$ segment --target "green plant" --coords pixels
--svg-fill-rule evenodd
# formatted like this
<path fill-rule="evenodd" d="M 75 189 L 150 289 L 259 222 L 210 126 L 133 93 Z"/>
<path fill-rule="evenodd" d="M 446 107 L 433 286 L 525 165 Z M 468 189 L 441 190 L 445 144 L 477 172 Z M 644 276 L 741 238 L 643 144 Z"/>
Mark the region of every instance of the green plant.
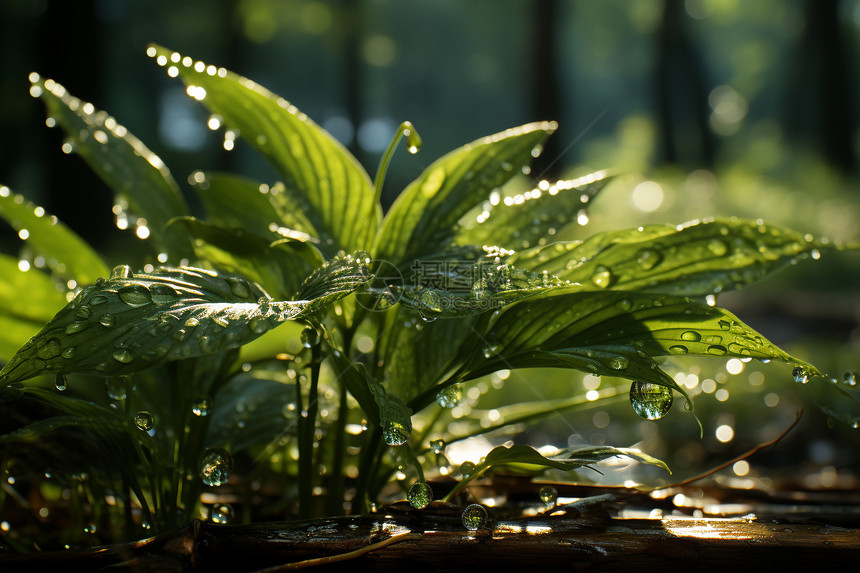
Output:
<path fill-rule="evenodd" d="M 238 136 L 273 164 L 283 182 L 271 185 L 232 175 L 195 172 L 188 178 L 205 210 L 205 218 L 193 217 L 164 163 L 111 117 L 74 97 L 55 81 L 32 75 L 32 93 L 45 101 L 50 120 L 68 133 L 65 151 L 76 151 L 115 191 L 121 212 L 154 249 L 141 272 L 123 264 L 109 272 L 104 260 L 70 230 L 4 187 L 0 192 L 0 210 L 50 272 L 26 271 L 30 263 L 2 256 L 2 347 L 8 357 L 40 324 L 43 328 L 16 352 L 0 373 L 6 407 L 21 417 L 0 440 L 6 476 L 51 474 L 39 487 L 45 499 L 60 502 L 59 490 L 69 492 L 79 527 L 59 536 L 59 543 L 82 544 L 97 527 L 108 527 L 116 539 L 137 536 L 139 528 L 165 530 L 200 516 L 226 522 L 233 510 L 210 500 L 240 461 L 246 494 L 255 479 L 280 479 L 279 515 L 304 517 L 366 511 L 395 473 L 414 473 L 408 499 L 418 508 L 433 499 L 423 473 L 432 466 L 453 474 L 444 455 L 445 444 L 591 403 L 596 397 L 577 396 L 561 401 L 514 404 L 491 417 L 463 414 L 451 428 L 467 382 L 504 370 L 541 367 L 564 368 L 631 381 L 629 397 L 636 412 L 649 420 L 663 417 L 679 393 L 694 410 L 684 388 L 663 371 L 656 359 L 670 355 L 727 356 L 791 363 L 797 379 L 825 378 L 815 367 L 783 352 L 730 313 L 712 304 L 715 293 L 750 284 L 781 267 L 839 246 L 759 222 L 731 219 L 614 231 L 557 243 L 553 236 L 578 228 L 577 218 L 613 176 L 603 171 L 574 180 L 541 183 L 521 194 L 509 186 L 556 127 L 551 122 L 529 124 L 473 142 L 433 162 L 383 214 L 379 199 L 386 169 L 401 135 L 414 153 L 421 143 L 412 125 L 404 123 L 381 161 L 375 183 L 345 149 L 292 105 L 249 80 L 153 45 L 147 52 L 212 112 L 211 125 L 225 125 L 228 149 Z M 489 469 L 538 473 L 546 468 L 574 470 L 620 454 L 659 466 L 663 463 L 639 451 L 609 446 L 565 449 L 548 455 L 523 444 L 494 448 L 482 461 L 460 468 L 462 478 L 445 499 Z M 53 375 L 58 392 L 21 381 Z M 4 507 L 17 503 L 9 488 L 0 500 Z"/>

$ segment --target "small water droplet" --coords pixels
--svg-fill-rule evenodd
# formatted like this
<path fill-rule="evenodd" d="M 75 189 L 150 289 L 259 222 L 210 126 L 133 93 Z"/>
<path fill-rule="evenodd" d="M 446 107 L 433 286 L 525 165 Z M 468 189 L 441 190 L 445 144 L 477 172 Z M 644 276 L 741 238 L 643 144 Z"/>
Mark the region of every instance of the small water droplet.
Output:
<path fill-rule="evenodd" d="M 681 339 L 686 341 L 693 342 L 698 342 L 701 340 L 701 336 L 698 332 L 692 331 L 686 331 L 681 334 Z"/>
<path fill-rule="evenodd" d="M 688 353 L 688 348 L 683 345 L 671 345 L 668 349 L 671 354 L 679 355 L 683 355 Z"/>
<path fill-rule="evenodd" d="M 805 368 L 801 367 L 795 367 L 792 372 L 792 375 L 796 383 L 806 384 L 809 380 L 809 374 Z"/>
<path fill-rule="evenodd" d="M 57 373 L 55 380 L 55 386 L 58 391 L 65 391 L 67 388 L 67 379 L 64 373 Z"/>
<path fill-rule="evenodd" d="M 475 531 L 481 529 L 485 524 L 487 522 L 488 516 L 486 509 L 480 504 L 471 504 L 464 509 L 461 518 L 464 528 L 470 531 Z"/>
<path fill-rule="evenodd" d="M 312 327 L 307 327 L 302 330 L 300 337 L 302 344 L 305 348 L 312 348 L 320 343 L 320 336 L 318 332 Z"/>
<path fill-rule="evenodd" d="M 656 420 L 661 418 L 666 415 L 671 408 L 673 401 L 673 395 L 671 389 L 663 385 L 640 381 L 634 381 L 631 385 L 629 393 L 629 399 L 634 410 L 639 416 L 649 420 Z"/>
<path fill-rule="evenodd" d="M 152 302 L 152 296 L 149 290 L 146 286 L 138 284 L 131 284 L 121 288 L 117 291 L 121 300 L 130 306 L 135 307 L 143 306 Z"/>
<path fill-rule="evenodd" d="M 93 295 L 88 301 L 89 306 L 97 306 L 106 303 L 108 300 L 106 296 L 100 295 Z"/>
<path fill-rule="evenodd" d="M 212 522 L 219 524 L 227 524 L 234 518 L 234 510 L 231 504 L 224 503 L 220 503 L 213 505 L 210 518 Z"/>
<path fill-rule="evenodd" d="M 200 417 L 204 417 L 208 415 L 209 411 L 209 403 L 206 399 L 202 399 L 195 402 L 192 406 L 192 411 L 194 415 Z"/>
<path fill-rule="evenodd" d="M 127 396 L 127 385 L 125 377 L 116 376 L 106 378 L 106 391 L 109 398 L 113 400 L 124 400 Z"/>
<path fill-rule="evenodd" d="M 857 382 L 857 377 L 855 371 L 847 371 L 843 377 L 843 383 L 849 386 L 855 386 Z"/>
<path fill-rule="evenodd" d="M 59 356 L 61 353 L 61 344 L 58 338 L 51 338 L 37 351 L 37 356 L 46 360 Z"/>
<path fill-rule="evenodd" d="M 105 314 L 100 317 L 99 322 L 102 325 L 108 328 L 112 327 L 117 323 L 114 315 L 110 314 Z"/>
<path fill-rule="evenodd" d="M 163 284 L 154 284 L 149 287 L 149 290 L 152 301 L 156 303 L 170 303 L 180 296 L 178 292 L 171 286 Z"/>
<path fill-rule="evenodd" d="M 724 241 L 715 238 L 708 242 L 708 250 L 717 257 L 721 257 L 725 255 L 728 251 L 728 247 Z"/>
<path fill-rule="evenodd" d="M 75 353 L 75 348 L 73 347 L 67 347 L 62 351 L 61 356 L 66 359 L 70 359 L 74 357 Z"/>
<path fill-rule="evenodd" d="M 258 316 L 251 319 L 248 324 L 250 329 L 257 334 L 262 334 L 268 331 L 271 327 L 267 319 L 261 316 Z"/>
<path fill-rule="evenodd" d="M 382 423 L 383 433 L 383 439 L 388 446 L 400 446 L 408 441 L 410 434 L 409 429 L 399 422 L 389 420 Z"/>
<path fill-rule="evenodd" d="M 459 470 L 461 474 L 464 478 L 468 478 L 472 476 L 476 470 L 476 466 L 473 462 L 465 461 L 460 466 Z"/>
<path fill-rule="evenodd" d="M 121 349 L 114 352 L 112 356 L 117 361 L 126 364 L 130 363 L 134 360 L 134 356 L 131 352 L 126 349 Z"/>
<path fill-rule="evenodd" d="M 133 274 L 130 266 L 126 265 L 118 265 L 112 269 L 110 279 L 122 279 L 133 278 Z"/>
<path fill-rule="evenodd" d="M 610 269 L 600 264 L 595 270 L 594 274 L 592 275 L 591 280 L 594 285 L 604 289 L 609 287 L 612 283 L 613 277 Z"/>
<path fill-rule="evenodd" d="M 643 270 L 651 270 L 662 261 L 662 256 L 656 250 L 650 249 L 643 249 L 638 253 L 637 262 Z"/>
<path fill-rule="evenodd" d="M 238 278 L 230 277 L 226 279 L 232 293 L 237 297 L 243 299 L 248 299 L 252 298 L 252 293 L 247 282 Z"/>
<path fill-rule="evenodd" d="M 462 385 L 458 384 L 453 384 L 438 392 L 436 396 L 436 401 L 439 406 L 450 409 L 456 407 L 462 399 L 463 395 Z"/>
<path fill-rule="evenodd" d="M 627 368 L 629 364 L 629 360 L 625 357 L 621 356 L 616 356 L 609 360 L 609 367 L 614 370 L 623 370 Z"/>
<path fill-rule="evenodd" d="M 407 493 L 407 499 L 411 506 L 417 509 L 422 509 L 428 506 L 433 499 L 433 493 L 431 487 L 425 482 L 417 482 L 411 486 Z"/>
<path fill-rule="evenodd" d="M 153 428 L 155 421 L 154 416 L 150 413 L 146 411 L 138 411 L 134 418 L 134 422 L 138 429 L 142 431 L 147 432 Z"/>
<path fill-rule="evenodd" d="M 550 508 L 554 507 L 557 503 L 558 497 L 558 492 L 556 488 L 551 486 L 545 486 L 540 489 L 539 494 L 541 500 L 545 507 Z"/>
<path fill-rule="evenodd" d="M 205 450 L 201 459 L 199 467 L 199 472 L 203 483 L 209 486 L 219 486 L 225 484 L 232 472 L 233 466 L 233 462 L 232 458 L 228 452 L 221 448 L 210 448 Z"/>
<path fill-rule="evenodd" d="M 441 439 L 437 439 L 430 442 L 430 446 L 432 451 L 436 454 L 442 454 L 445 448 L 445 441 Z"/>
<path fill-rule="evenodd" d="M 73 334 L 79 332 L 84 329 L 87 325 L 83 322 L 74 322 L 66 326 L 65 330 L 66 334 Z"/>
<path fill-rule="evenodd" d="M 710 345 L 707 350 L 708 354 L 718 356 L 722 356 L 726 354 L 727 350 L 725 346 L 719 345 Z"/>

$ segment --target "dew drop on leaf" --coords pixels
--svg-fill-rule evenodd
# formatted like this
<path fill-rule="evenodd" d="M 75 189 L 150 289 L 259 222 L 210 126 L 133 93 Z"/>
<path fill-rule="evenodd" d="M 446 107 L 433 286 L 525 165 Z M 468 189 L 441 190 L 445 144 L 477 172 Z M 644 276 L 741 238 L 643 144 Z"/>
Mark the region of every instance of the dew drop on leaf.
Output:
<path fill-rule="evenodd" d="M 232 293 L 236 296 L 243 299 L 248 299 L 252 297 L 251 291 L 247 283 L 243 280 L 233 277 L 231 277 L 226 279 Z"/>
<path fill-rule="evenodd" d="M 138 284 L 132 284 L 121 288 L 117 291 L 121 300 L 130 306 L 135 307 L 141 306 L 152 302 L 152 296 L 150 291 L 146 286 Z"/>
<path fill-rule="evenodd" d="M 556 505 L 558 498 L 558 492 L 556 488 L 551 486 L 545 486 L 540 489 L 539 494 L 541 500 L 545 507 L 550 508 L 554 507 Z"/>
<path fill-rule="evenodd" d="M 57 373 L 55 380 L 55 386 L 58 391 L 65 391 L 67 388 L 67 380 L 66 376 L 62 373 Z"/>
<path fill-rule="evenodd" d="M 662 261 L 662 257 L 657 250 L 649 249 L 644 249 L 638 252 L 637 262 L 643 270 L 651 270 Z"/>
<path fill-rule="evenodd" d="M 407 499 L 411 506 L 417 509 L 422 509 L 428 506 L 433 499 L 433 493 L 431 487 L 425 482 L 417 482 L 411 486 L 407 493 Z"/>
<path fill-rule="evenodd" d="M 681 334 L 681 339 L 686 341 L 693 342 L 697 342 L 701 340 L 701 336 L 698 332 L 692 331 L 686 331 Z"/>
<path fill-rule="evenodd" d="M 314 346 L 319 344 L 320 340 L 320 335 L 313 327 L 307 327 L 302 330 L 300 337 L 302 344 L 305 348 L 311 348 Z"/>
<path fill-rule="evenodd" d="M 226 524 L 233 520 L 234 514 L 234 510 L 232 505 L 226 503 L 222 504 L 220 503 L 213 505 L 211 513 L 211 522 L 219 524 Z"/>
<path fill-rule="evenodd" d="M 591 280 L 594 285 L 604 289 L 609 287 L 613 279 L 610 269 L 600 264 L 595 270 L 595 273 L 592 275 Z"/>
<path fill-rule="evenodd" d="M 843 383 L 849 386 L 855 386 L 857 382 L 856 379 L 856 373 L 853 371 L 849 371 L 844 374 L 843 379 Z"/>
<path fill-rule="evenodd" d="M 609 367 L 614 370 L 623 370 L 627 368 L 629 364 L 629 360 L 625 357 L 621 356 L 616 356 L 609 360 Z"/>
<path fill-rule="evenodd" d="M 710 345 L 707 350 L 708 354 L 716 356 L 724 356 L 727 352 L 726 346 L 718 345 Z"/>
<path fill-rule="evenodd" d="M 468 478 L 472 476 L 476 470 L 476 466 L 473 462 L 465 461 L 460 466 L 459 470 L 461 474 L 464 478 Z"/>
<path fill-rule="evenodd" d="M 232 458 L 228 452 L 221 448 L 209 448 L 204 452 L 200 462 L 199 470 L 200 476 L 204 484 L 211 486 L 219 486 L 226 483 L 232 472 L 233 466 L 233 462 Z"/>
<path fill-rule="evenodd" d="M 792 372 L 792 375 L 796 383 L 806 384 L 809 380 L 809 375 L 807 371 L 802 367 L 795 367 Z"/>
<path fill-rule="evenodd" d="M 436 401 L 439 406 L 450 409 L 456 407 L 462 399 L 463 391 L 461 384 L 453 384 L 438 392 L 436 396 Z"/>
<path fill-rule="evenodd" d="M 112 356 L 117 361 L 126 364 L 131 363 L 134 359 L 134 355 L 129 351 L 125 349 L 121 349 L 114 352 Z"/>
<path fill-rule="evenodd" d="M 155 420 L 153 415 L 146 411 L 138 411 L 134 418 L 134 422 L 138 429 L 142 431 L 147 432 L 153 428 Z"/>
<path fill-rule="evenodd" d="M 120 279 L 133 278 L 133 274 L 130 266 L 126 265 L 118 265 L 112 269 L 111 274 L 111 279 Z"/>
<path fill-rule="evenodd" d="M 688 348 L 683 345 L 673 345 L 668 348 L 669 352 L 676 355 L 683 355 L 688 353 Z"/>
<path fill-rule="evenodd" d="M 208 415 L 209 411 L 209 404 L 207 400 L 202 399 L 195 402 L 192 406 L 192 413 L 196 416 L 200 417 L 204 417 Z"/>
<path fill-rule="evenodd" d="M 127 397 L 127 393 L 125 380 L 123 377 L 116 376 L 106 378 L 106 391 L 109 398 L 113 400 L 123 400 Z"/>
<path fill-rule="evenodd" d="M 656 420 L 661 418 L 667 414 L 671 408 L 673 401 L 673 395 L 671 389 L 663 385 L 640 381 L 634 381 L 631 385 L 629 393 L 629 398 L 632 406 L 637 415 L 648 420 Z"/>
<path fill-rule="evenodd" d="M 383 439 L 386 444 L 390 446 L 399 446 L 407 442 L 410 435 L 409 430 L 402 424 L 398 422 L 389 420 L 382 424 L 383 430 Z"/>
<path fill-rule="evenodd" d="M 37 352 L 37 356 L 46 360 L 53 358 L 61 354 L 61 344 L 58 338 L 52 338 L 45 343 Z"/>
<path fill-rule="evenodd" d="M 250 329 L 257 334 L 262 334 L 266 332 L 270 329 L 270 325 L 267 319 L 260 316 L 258 316 L 251 319 L 248 324 Z"/>
<path fill-rule="evenodd" d="M 714 255 L 718 257 L 724 256 L 728 252 L 728 247 L 724 241 L 715 238 L 711 240 L 708 244 L 708 250 Z"/>
<path fill-rule="evenodd" d="M 99 318 L 100 324 L 108 328 L 112 327 L 116 324 L 116 320 L 114 316 L 110 314 L 105 314 Z"/>
<path fill-rule="evenodd" d="M 464 528 L 470 531 L 475 531 L 482 528 L 487 521 L 488 515 L 486 510 L 481 504 L 471 504 L 464 509 L 461 518 Z"/>
<path fill-rule="evenodd" d="M 430 446 L 432 451 L 436 454 L 442 454 L 445 448 L 445 442 L 441 439 L 437 439 L 430 442 Z"/>
<path fill-rule="evenodd" d="M 81 331 L 86 327 L 86 323 L 82 322 L 74 322 L 66 326 L 65 330 L 66 334 L 73 334 Z"/>

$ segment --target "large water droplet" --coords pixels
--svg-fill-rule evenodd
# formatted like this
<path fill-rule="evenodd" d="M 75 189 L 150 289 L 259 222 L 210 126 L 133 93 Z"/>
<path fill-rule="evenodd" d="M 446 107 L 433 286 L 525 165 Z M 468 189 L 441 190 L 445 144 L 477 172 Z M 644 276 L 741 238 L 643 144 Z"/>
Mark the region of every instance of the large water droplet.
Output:
<path fill-rule="evenodd" d="M 112 269 L 111 274 L 111 279 L 118 279 L 133 278 L 133 274 L 130 266 L 126 265 L 118 265 Z"/>
<path fill-rule="evenodd" d="M 629 360 L 625 357 L 621 356 L 616 356 L 610 359 L 609 364 L 610 368 L 614 370 L 623 370 L 627 368 L 629 364 Z"/>
<path fill-rule="evenodd" d="M 121 288 L 118 290 L 118 294 L 121 300 L 130 306 L 134 307 L 138 307 L 152 302 L 152 296 L 149 289 L 146 286 L 138 284 L 132 284 Z"/>
<path fill-rule="evenodd" d="M 300 337 L 302 344 L 305 348 L 311 348 L 314 346 L 319 344 L 320 340 L 320 335 L 313 327 L 307 327 L 302 330 Z"/>
<path fill-rule="evenodd" d="M 222 504 L 221 503 L 213 505 L 210 518 L 212 522 L 219 524 L 227 524 L 234 518 L 234 510 L 232 505 L 226 503 Z"/>
<path fill-rule="evenodd" d="M 83 322 L 74 322 L 66 326 L 65 330 L 66 334 L 73 334 L 79 332 L 84 329 L 87 325 Z"/>
<path fill-rule="evenodd" d="M 591 280 L 594 285 L 604 289 L 609 287 L 612 283 L 613 277 L 610 269 L 600 264 L 595 270 L 594 274 L 592 275 Z"/>
<path fill-rule="evenodd" d="M 476 466 L 473 462 L 465 461 L 460 466 L 459 470 L 461 474 L 464 478 L 469 478 L 474 474 L 476 470 Z"/>
<path fill-rule="evenodd" d="M 844 374 L 843 379 L 843 383 L 849 386 L 855 386 L 857 382 L 857 377 L 855 371 L 849 371 Z"/>
<path fill-rule="evenodd" d="M 430 442 L 430 446 L 432 451 L 436 454 L 442 454 L 445 448 L 445 441 L 441 439 L 437 439 Z"/>
<path fill-rule="evenodd" d="M 271 327 L 271 326 L 266 318 L 258 316 L 251 319 L 248 324 L 250 329 L 257 334 L 262 334 L 268 331 Z"/>
<path fill-rule="evenodd" d="M 171 286 L 163 284 L 154 284 L 149 287 L 149 290 L 152 301 L 156 303 L 170 303 L 180 296 L 178 292 Z"/>
<path fill-rule="evenodd" d="M 671 345 L 668 349 L 671 354 L 679 355 L 683 355 L 688 353 L 688 348 L 683 345 Z"/>
<path fill-rule="evenodd" d="M 809 381 L 809 374 L 805 368 L 801 367 L 795 367 L 792 372 L 792 375 L 795 381 L 795 382 L 805 384 Z"/>
<path fill-rule="evenodd" d="M 138 411 L 134 418 L 134 422 L 138 429 L 147 432 L 153 428 L 155 421 L 154 416 L 150 413 L 146 411 Z"/>
<path fill-rule="evenodd" d="M 694 342 L 698 342 L 701 340 L 701 336 L 698 332 L 692 331 L 686 331 L 681 334 L 681 339 L 687 341 Z"/>
<path fill-rule="evenodd" d="M 110 314 L 103 314 L 99 320 L 100 324 L 108 328 L 113 327 L 116 323 L 115 315 Z"/>
<path fill-rule="evenodd" d="M 710 345 L 707 350 L 708 354 L 718 356 L 722 356 L 727 354 L 727 350 L 725 346 L 719 345 Z"/>
<path fill-rule="evenodd" d="M 637 262 L 643 270 L 651 270 L 661 262 L 662 256 L 656 250 L 650 249 L 643 249 L 638 253 Z"/>
<path fill-rule="evenodd" d="M 55 380 L 55 386 L 58 391 L 65 391 L 67 388 L 67 380 L 66 376 L 62 373 L 57 373 Z"/>
<path fill-rule="evenodd" d="M 640 381 L 634 381 L 631 385 L 629 393 L 629 399 L 634 410 L 639 416 L 649 420 L 656 420 L 661 418 L 666 415 L 671 408 L 673 401 L 672 389 L 662 385 Z"/>
<path fill-rule="evenodd" d="M 728 247 L 724 241 L 715 238 L 711 240 L 708 244 L 708 250 L 714 255 L 718 257 L 724 256 L 728 252 Z"/>
<path fill-rule="evenodd" d="M 113 400 L 124 400 L 127 396 L 127 386 L 125 377 L 116 376 L 106 378 L 106 389 L 108 397 Z"/>
<path fill-rule="evenodd" d="M 121 349 L 114 352 L 112 356 L 117 361 L 126 364 L 130 363 L 134 360 L 134 356 L 129 350 L 125 349 Z"/>
<path fill-rule="evenodd" d="M 399 446 L 407 442 L 411 433 L 408 428 L 396 421 L 386 421 L 382 423 L 383 433 L 383 439 L 388 446 Z"/>
<path fill-rule="evenodd" d="M 424 509 L 433 499 L 433 493 L 431 487 L 425 482 L 417 482 L 411 486 L 407 494 L 407 500 L 415 509 Z"/>
<path fill-rule="evenodd" d="M 243 299 L 248 299 L 252 298 L 252 294 L 247 282 L 241 279 L 230 277 L 227 281 L 231 291 L 236 297 Z"/>
<path fill-rule="evenodd" d="M 209 411 L 209 403 L 206 399 L 202 399 L 195 402 L 192 406 L 192 411 L 194 415 L 200 417 L 204 417 L 208 415 Z"/>
<path fill-rule="evenodd" d="M 558 492 L 556 488 L 551 486 L 545 486 L 540 489 L 539 494 L 541 500 L 545 507 L 550 508 L 555 507 L 558 499 Z"/>
<path fill-rule="evenodd" d="M 47 360 L 59 356 L 61 353 L 61 344 L 58 338 L 52 338 L 45 343 L 36 354 L 41 358 Z"/>
<path fill-rule="evenodd" d="M 475 531 L 482 528 L 485 524 L 487 522 L 488 516 L 486 509 L 480 504 L 471 504 L 464 509 L 461 518 L 464 528 L 470 531 Z"/>
<path fill-rule="evenodd" d="M 450 409 L 456 407 L 462 401 L 463 391 L 461 384 L 453 384 L 438 392 L 436 396 L 436 401 L 439 406 Z"/>
<path fill-rule="evenodd" d="M 221 448 L 208 448 L 204 453 L 200 461 L 199 472 L 203 483 L 210 486 L 219 486 L 225 484 L 232 472 L 233 466 L 233 462 L 232 458 L 228 452 Z"/>
<path fill-rule="evenodd" d="M 97 306 L 106 303 L 108 300 L 106 296 L 102 295 L 94 295 L 88 300 L 89 306 Z"/>

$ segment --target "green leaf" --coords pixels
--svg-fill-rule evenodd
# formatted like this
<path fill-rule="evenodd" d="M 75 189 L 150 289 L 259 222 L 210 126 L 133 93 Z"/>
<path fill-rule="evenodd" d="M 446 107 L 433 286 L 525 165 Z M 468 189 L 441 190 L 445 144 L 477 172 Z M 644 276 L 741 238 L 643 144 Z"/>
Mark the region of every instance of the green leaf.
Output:
<path fill-rule="evenodd" d="M 13 194 L 8 187 L 0 186 L 0 216 L 10 224 L 36 253 L 44 258 L 49 268 L 60 276 L 74 279 L 83 284 L 88 284 L 107 274 L 108 269 L 101 257 L 82 239 L 71 230 L 41 208 L 26 200 L 21 195 Z"/>
<path fill-rule="evenodd" d="M 296 295 L 296 299 L 306 303 L 303 314 L 312 314 L 323 308 L 332 302 L 350 294 L 366 283 L 371 279 L 370 260 L 366 253 L 360 252 L 353 255 L 339 254 L 332 259 L 316 269 L 301 285 Z"/>
<path fill-rule="evenodd" d="M 172 224 L 184 225 L 188 230 L 190 236 L 194 237 L 194 246 L 197 257 L 226 272 L 244 276 L 260 284 L 276 298 L 281 299 L 291 296 L 298 289 L 304 278 L 308 276 L 313 267 L 295 251 L 299 249 L 312 250 L 313 247 L 298 241 L 293 241 L 288 249 L 280 245 L 272 246 L 268 240 L 239 228 L 229 229 L 207 223 L 191 217 L 174 220 Z M 316 257 L 306 254 L 307 259 Z"/>
<path fill-rule="evenodd" d="M 121 206 L 125 201 L 134 213 L 145 219 L 151 238 L 158 248 L 177 260 L 192 256 L 192 250 L 188 238 L 182 234 L 182 228 L 167 229 L 166 224 L 172 217 L 188 215 L 188 209 L 176 183 L 162 160 L 117 122 L 114 118 L 73 96 L 61 84 L 49 79 L 39 80 L 33 83 L 45 103 L 49 114 L 68 135 L 68 145 L 80 155 L 100 178 L 114 190 Z"/>
<path fill-rule="evenodd" d="M 495 245 L 517 249 L 537 245 L 541 240 L 546 241 L 569 226 L 580 225 L 578 221 L 591 200 L 613 179 L 608 171 L 599 171 L 573 180 L 561 180 L 551 184 L 544 180 L 536 188 L 514 196 L 503 197 L 499 191 L 492 192 L 487 200 L 469 213 L 462 221 L 455 240 L 458 244 Z"/>
<path fill-rule="evenodd" d="M 517 254 L 510 260 L 524 268 L 556 274 L 560 279 L 581 283 L 583 289 L 610 289 L 637 290 L 689 296 L 702 296 L 749 285 L 780 268 L 811 256 L 816 259 L 822 250 L 842 248 L 780 227 L 752 221 L 730 219 L 698 222 L 676 227 L 658 225 L 601 233 L 581 242 L 559 243 Z"/>
<path fill-rule="evenodd" d="M 294 301 L 273 301 L 261 287 L 243 278 L 187 267 L 162 269 L 152 274 L 132 274 L 127 267 L 117 267 L 110 278 L 85 289 L 24 346 L 0 372 L 0 386 L 26 379 L 45 371 L 78 372 L 104 375 L 127 374 L 162 362 L 217 352 L 224 349 L 238 347 L 289 319 L 295 319 L 317 311 L 323 305 L 349 293 L 345 278 L 347 264 L 339 263 L 315 273 L 307 290 L 308 299 Z M 367 268 L 356 262 L 351 267 Z"/>
<path fill-rule="evenodd" d="M 489 196 L 492 190 L 502 185 L 529 163 L 546 138 L 556 127 L 555 123 L 542 122 L 529 124 L 477 140 L 438 159 L 402 192 L 386 215 L 374 250 L 376 259 L 386 261 L 398 267 L 429 254 L 441 251 L 456 235 L 459 220 L 473 207 Z"/>
<path fill-rule="evenodd" d="M 407 442 L 410 436 L 412 429 L 411 417 L 412 411 L 399 397 L 387 391 L 385 387 L 377 380 L 367 377 L 369 388 L 378 407 L 379 423 L 382 429 L 383 439 L 388 446 L 399 446 Z"/>
<path fill-rule="evenodd" d="M 370 423 L 375 424 L 380 423 L 380 412 L 375 395 L 371 388 L 373 383 L 368 375 L 364 364 L 351 361 L 339 351 L 334 351 L 327 357 L 335 373 L 335 378 L 346 387 L 349 392 L 356 400 Z"/>
<path fill-rule="evenodd" d="M 293 227 L 289 222 L 285 225 L 320 239 L 320 248 L 328 258 L 339 250 L 353 251 L 370 248 L 381 220 L 381 207 L 375 202 L 370 178 L 360 165 L 339 142 L 309 119 L 293 105 L 250 80 L 223 69 L 194 62 L 160 46 L 150 45 L 147 51 L 161 65 L 167 66 L 170 74 L 175 70 L 196 97 L 213 113 L 219 115 L 228 128 L 238 132 L 245 141 L 264 156 L 277 170 L 285 182 L 281 192 L 276 195 L 279 212 L 283 214 L 302 212 L 314 229 Z"/>
<path fill-rule="evenodd" d="M 491 469 L 504 469 L 518 473 L 534 474 L 549 468 L 570 471 L 616 456 L 625 456 L 640 462 L 659 466 L 669 471 L 668 466 L 660 460 L 635 449 L 606 446 L 589 446 L 584 448 L 563 450 L 552 456 L 544 456 L 530 446 L 524 445 L 503 446 L 492 449 L 468 477 L 460 481 L 445 499 L 449 499 L 462 489 L 471 481 Z"/>

